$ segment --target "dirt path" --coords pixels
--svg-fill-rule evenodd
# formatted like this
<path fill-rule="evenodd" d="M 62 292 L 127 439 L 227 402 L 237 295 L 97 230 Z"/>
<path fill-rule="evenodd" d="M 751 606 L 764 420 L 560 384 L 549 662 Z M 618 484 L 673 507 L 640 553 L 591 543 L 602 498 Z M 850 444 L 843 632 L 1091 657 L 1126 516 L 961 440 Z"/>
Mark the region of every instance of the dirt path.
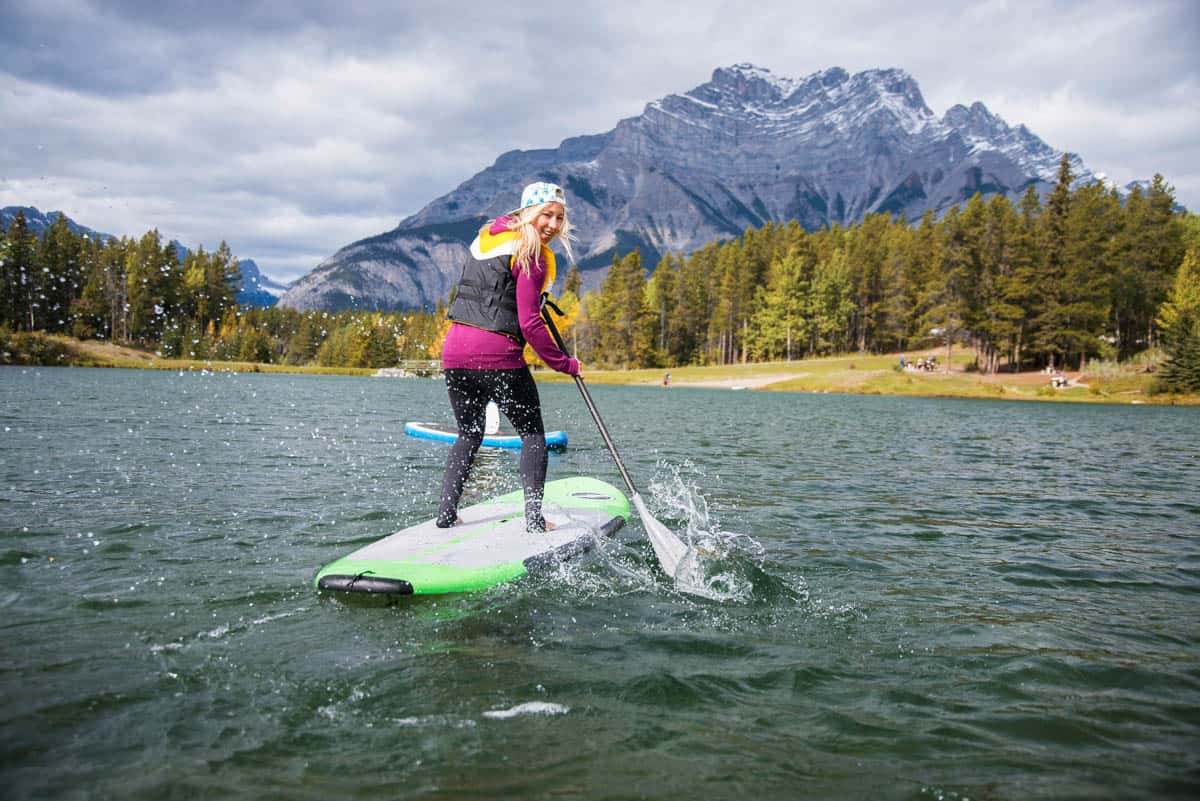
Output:
<path fill-rule="evenodd" d="M 702 381 L 672 380 L 671 386 L 684 387 L 698 387 L 736 389 L 751 389 L 760 388 L 777 382 L 806 377 L 810 373 L 802 372 L 784 374 L 762 375 Z"/>

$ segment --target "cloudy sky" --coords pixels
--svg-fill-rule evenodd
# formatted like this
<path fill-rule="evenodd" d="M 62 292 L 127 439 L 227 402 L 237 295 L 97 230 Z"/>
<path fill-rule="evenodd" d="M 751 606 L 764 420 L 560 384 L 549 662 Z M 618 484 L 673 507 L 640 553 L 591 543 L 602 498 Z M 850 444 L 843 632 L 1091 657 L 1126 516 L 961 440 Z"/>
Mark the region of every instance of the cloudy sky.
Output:
<path fill-rule="evenodd" d="M 898 66 L 915 77 L 934 113 L 979 100 L 1011 124 L 1024 123 L 1053 147 L 1079 153 L 1088 167 L 1121 183 L 1162 172 L 1185 205 L 1200 210 L 1200 6 L 1195 0 L 1024 2 L 998 0 L 881 4 L 876 0 L 758 0 L 754 2 L 583 0 L 536 4 L 398 0 L 186 1 L 0 0 L 0 204 L 62 211 L 82 224 L 116 235 L 138 235 L 156 226 L 166 237 L 213 248 L 222 240 L 279 281 L 294 280 L 346 243 L 385 231 L 513 149 L 554 148 L 564 137 L 610 130 L 620 118 L 639 115 L 646 102 L 705 83 L 714 68 L 747 61 L 794 79 L 836 65 L 850 71 Z"/>

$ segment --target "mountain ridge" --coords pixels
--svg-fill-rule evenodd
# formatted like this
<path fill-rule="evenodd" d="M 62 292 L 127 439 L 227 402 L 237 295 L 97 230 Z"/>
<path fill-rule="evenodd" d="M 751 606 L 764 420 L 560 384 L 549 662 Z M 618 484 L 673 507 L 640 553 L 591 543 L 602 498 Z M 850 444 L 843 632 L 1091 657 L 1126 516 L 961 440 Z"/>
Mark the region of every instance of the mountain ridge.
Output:
<path fill-rule="evenodd" d="M 1030 184 L 1048 192 L 1063 152 L 1050 147 L 1024 125 L 1011 126 L 980 103 L 954 105 L 940 118 L 929 108 L 915 79 L 900 68 L 875 69 L 852 74 L 837 66 L 795 80 L 746 63 L 714 69 L 711 80 L 681 94 L 671 94 L 647 103 L 641 115 L 620 120 L 609 132 L 567 138 L 556 148 L 502 153 L 494 163 L 403 220 L 394 229 L 345 246 L 295 282 L 279 303 L 298 308 L 430 308 L 449 293 L 476 227 L 511 208 L 521 186 L 533 180 L 552 180 L 566 188 L 572 222 L 580 237 L 576 250 L 586 287 L 598 284 L 614 255 L 637 247 L 651 269 L 663 253 L 689 253 L 711 242 L 740 236 L 746 228 L 795 219 L 810 231 L 830 224 L 852 224 L 871 212 L 902 214 L 915 221 L 929 208 L 940 214 L 979 191 L 1018 197 Z M 1096 178 L 1075 154 L 1069 157 L 1080 182 Z"/>

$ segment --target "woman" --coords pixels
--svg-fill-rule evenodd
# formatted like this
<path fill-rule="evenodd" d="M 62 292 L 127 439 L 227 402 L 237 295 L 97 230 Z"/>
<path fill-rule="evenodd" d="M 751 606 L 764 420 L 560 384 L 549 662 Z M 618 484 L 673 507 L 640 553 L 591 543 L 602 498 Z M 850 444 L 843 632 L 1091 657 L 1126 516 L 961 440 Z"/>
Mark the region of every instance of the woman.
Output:
<path fill-rule="evenodd" d="M 524 492 L 526 530 L 541 533 L 552 527 L 542 516 L 542 500 L 548 459 L 538 390 L 522 354 L 526 341 L 551 369 L 578 376 L 581 365 L 557 347 L 540 317 L 540 297 L 555 281 L 555 258 L 548 246 L 556 237 L 561 239 L 569 257 L 571 236 L 563 190 L 557 185 L 541 182 L 524 187 L 520 207 L 482 227 L 472 245 L 447 316 L 453 321 L 445 339 L 442 361 L 449 397 L 460 433 L 447 458 L 437 525 L 446 528 L 458 523 L 457 509 L 472 462 L 483 438 L 487 402 L 494 401 L 522 438 L 520 470 Z"/>

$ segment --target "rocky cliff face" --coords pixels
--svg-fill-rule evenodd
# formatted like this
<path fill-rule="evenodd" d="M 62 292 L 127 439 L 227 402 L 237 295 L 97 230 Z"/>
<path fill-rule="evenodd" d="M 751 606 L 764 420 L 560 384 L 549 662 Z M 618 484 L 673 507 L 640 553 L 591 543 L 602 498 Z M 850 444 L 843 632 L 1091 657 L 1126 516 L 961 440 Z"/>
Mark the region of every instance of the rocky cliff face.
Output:
<path fill-rule="evenodd" d="M 854 223 L 870 212 L 902 213 L 915 222 L 928 208 L 940 213 L 980 192 L 1018 197 L 1030 184 L 1045 192 L 1053 181 L 1061 155 L 1023 126 L 1011 127 L 979 103 L 954 106 L 940 119 L 926 105 L 916 82 L 901 69 L 872 70 L 852 75 L 836 67 L 794 81 L 746 63 L 716 70 L 708 84 L 649 103 L 641 116 L 623 120 L 609 133 L 567 139 L 555 150 L 506 152 L 491 166 L 387 232 L 346 246 L 290 287 L 279 304 L 299 308 L 429 309 L 449 293 L 473 233 L 481 223 L 512 207 L 522 184 L 545 179 L 564 185 L 579 240 L 576 252 L 588 286 L 597 284 L 614 256 L 638 247 L 651 268 L 665 252 L 688 253 L 712 241 L 739 236 L 748 227 L 795 219 L 807 228 Z M 1074 155 L 1071 168 L 1081 181 L 1094 177 Z"/>

